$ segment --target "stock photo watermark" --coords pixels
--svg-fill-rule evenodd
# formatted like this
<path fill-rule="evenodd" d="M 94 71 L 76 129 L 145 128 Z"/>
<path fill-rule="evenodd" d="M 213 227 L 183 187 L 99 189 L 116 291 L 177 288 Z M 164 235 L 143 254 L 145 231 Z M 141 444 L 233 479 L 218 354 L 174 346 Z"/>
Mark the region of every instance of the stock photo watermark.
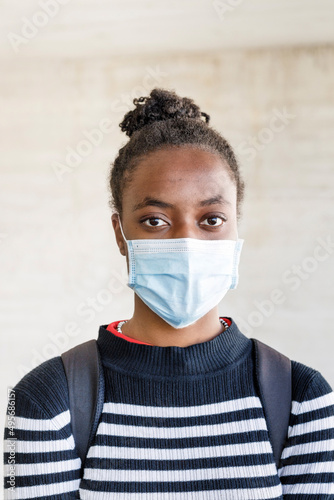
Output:
<path fill-rule="evenodd" d="M 246 335 L 252 335 L 255 328 L 262 326 L 266 319 L 273 315 L 277 307 L 285 302 L 288 298 L 288 292 L 294 292 L 298 290 L 303 283 L 311 277 L 317 270 L 322 262 L 326 261 L 334 252 L 334 240 L 331 235 L 324 237 L 316 237 L 317 244 L 314 248 L 312 255 L 304 257 L 298 264 L 294 264 L 282 273 L 281 278 L 281 282 L 285 286 L 274 288 L 265 299 L 253 301 L 255 309 L 249 313 L 246 319 L 241 317 L 236 317 L 236 321 Z"/>
<path fill-rule="evenodd" d="M 115 129 L 115 124 L 109 117 L 104 117 L 95 128 L 82 131 L 82 137 L 76 145 L 71 146 L 67 146 L 64 161 L 53 161 L 52 168 L 56 177 L 59 182 L 63 182 L 64 177 L 76 170 L 86 157 L 92 154 L 102 143 L 106 135 Z M 145 95 L 156 85 L 161 85 L 168 73 L 161 71 L 160 67 L 156 66 L 155 68 L 149 67 L 146 68 L 146 73 L 142 81 L 142 85 L 135 86 L 130 93 L 122 94 L 120 98 L 113 101 L 110 106 L 110 110 L 114 114 L 126 112 L 130 108 L 133 103 L 133 99 Z"/>
<path fill-rule="evenodd" d="M 7 471 L 6 472 L 8 488 L 11 491 L 15 491 L 16 481 L 16 441 L 17 439 L 15 431 L 16 427 L 15 420 L 16 422 L 16 399 L 15 390 L 12 388 L 8 388 L 7 395 L 7 403 L 8 401 L 7 410 L 7 433 L 8 437 L 5 442 L 5 451 L 8 456 L 6 463 L 5 463 Z"/>
<path fill-rule="evenodd" d="M 106 286 L 102 288 L 95 294 L 78 303 L 76 307 L 76 315 L 78 319 L 67 322 L 64 326 L 61 331 L 48 333 L 47 335 L 49 342 L 39 349 L 35 348 L 31 350 L 31 362 L 28 366 L 21 364 L 18 367 L 18 374 L 22 377 L 28 373 L 36 366 L 53 357 L 60 355 L 69 345 L 72 338 L 79 337 L 82 332 L 82 329 L 79 323 L 80 318 L 87 324 L 92 323 L 101 312 L 114 301 L 116 296 L 122 292 L 127 287 L 127 272 L 124 268 L 124 272 L 113 271 L 111 277 Z"/>
<path fill-rule="evenodd" d="M 228 14 L 232 12 L 245 1 L 243 0 L 214 0 L 212 4 L 215 11 L 218 15 L 219 19 L 223 21 L 224 20 L 226 19 L 226 14 Z"/>
<path fill-rule="evenodd" d="M 263 151 L 267 145 L 273 141 L 276 135 L 282 132 L 297 116 L 289 112 L 285 107 L 281 110 L 274 108 L 268 123 L 268 126 L 261 128 L 255 136 L 251 136 L 237 146 L 236 150 L 238 155 L 246 157 L 250 161 L 254 159 L 259 151 Z"/>
<path fill-rule="evenodd" d="M 92 153 L 94 149 L 101 145 L 104 139 L 105 135 L 110 133 L 114 128 L 112 121 L 107 118 L 103 118 L 99 123 L 97 127 L 90 130 L 86 130 L 82 131 L 83 138 L 73 147 L 68 146 L 66 149 L 66 155 L 63 162 L 54 161 L 52 166 L 56 176 L 59 181 L 63 181 L 64 175 L 70 173 L 83 162 L 82 161 Z"/>
<path fill-rule="evenodd" d="M 30 18 L 26 17 L 22 17 L 21 20 L 20 33 L 10 32 L 6 35 L 14 52 L 18 53 L 22 45 L 26 45 L 37 36 L 41 29 L 45 28 L 49 24 L 50 20 L 54 18 L 59 14 L 61 7 L 66 5 L 72 0 L 40 0 L 38 4 L 40 8 Z"/>

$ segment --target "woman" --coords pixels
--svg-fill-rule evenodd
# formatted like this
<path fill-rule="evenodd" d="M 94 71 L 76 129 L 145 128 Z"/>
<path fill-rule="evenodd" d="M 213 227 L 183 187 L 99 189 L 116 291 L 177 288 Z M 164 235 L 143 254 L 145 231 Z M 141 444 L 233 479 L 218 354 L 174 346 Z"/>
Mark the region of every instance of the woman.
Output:
<path fill-rule="evenodd" d="M 278 470 L 275 465 L 263 410 L 254 379 L 252 341 L 244 336 L 231 318 L 219 318 L 218 304 L 228 290 L 237 286 L 237 270 L 242 241 L 238 239 L 237 222 L 243 195 L 243 185 L 234 153 L 226 140 L 208 126 L 209 118 L 192 100 L 155 88 L 148 97 L 135 100 L 135 109 L 126 114 L 120 128 L 131 138 L 116 157 L 110 177 L 114 211 L 112 221 L 119 250 L 126 257 L 129 271 L 129 286 L 134 289 L 135 308 L 132 318 L 100 327 L 98 345 L 103 364 L 105 387 L 104 405 L 98 428 L 84 464 L 81 478 L 81 463 L 75 448 L 71 428 L 66 378 L 60 357 L 46 362 L 27 375 L 15 388 L 17 424 L 15 492 L 7 482 L 6 498 L 40 498 L 56 500 L 66 498 L 99 499 L 173 500 L 180 499 L 334 499 L 334 397 L 331 389 L 320 373 L 297 362 L 292 362 L 292 401 L 288 437 Z"/>

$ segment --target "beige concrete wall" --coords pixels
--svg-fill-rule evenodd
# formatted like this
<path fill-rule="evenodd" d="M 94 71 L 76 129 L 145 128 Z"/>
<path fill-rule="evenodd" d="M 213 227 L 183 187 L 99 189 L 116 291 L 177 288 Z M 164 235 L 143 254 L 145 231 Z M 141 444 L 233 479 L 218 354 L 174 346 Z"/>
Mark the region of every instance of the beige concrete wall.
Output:
<path fill-rule="evenodd" d="M 238 152 L 247 186 L 240 235 L 245 241 L 241 262 L 239 288 L 228 294 L 221 305 L 221 314 L 232 315 L 247 335 L 257 337 L 281 350 L 291 357 L 320 370 L 334 386 L 333 340 L 334 216 L 333 210 L 334 188 L 334 48 L 318 48 L 215 52 L 183 56 L 75 59 L 8 59 L 3 65 L 0 90 L 3 99 L 0 116 L 0 138 L 2 145 L 1 181 L 0 264 L 2 279 L 1 352 L 2 414 L 7 386 L 15 384 L 21 376 L 35 365 L 82 341 L 97 336 L 98 325 L 131 316 L 133 294 L 126 286 L 125 265 L 114 244 L 108 204 L 107 176 L 110 162 L 125 139 L 116 127 L 133 98 L 146 93 L 154 86 L 163 86 L 194 98 L 212 117 L 212 125 L 225 135 Z"/>

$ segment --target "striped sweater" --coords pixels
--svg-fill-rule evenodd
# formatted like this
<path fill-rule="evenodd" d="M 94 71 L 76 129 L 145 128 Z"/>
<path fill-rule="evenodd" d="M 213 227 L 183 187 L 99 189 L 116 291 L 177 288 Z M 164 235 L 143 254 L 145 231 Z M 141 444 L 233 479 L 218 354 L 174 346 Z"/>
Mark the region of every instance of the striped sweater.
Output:
<path fill-rule="evenodd" d="M 231 326 L 213 340 L 187 347 L 161 347 L 131 343 L 110 333 L 105 325 L 100 327 L 98 342 L 103 362 L 106 389 L 104 405 L 95 438 L 88 452 L 81 479 L 81 463 L 76 452 L 71 428 L 66 379 L 60 356 L 47 361 L 25 376 L 14 389 L 15 405 L 15 423 L 9 415 L 8 427 L 5 432 L 5 499 L 42 499 L 54 500 L 78 498 L 96 500 L 258 500 L 262 499 L 315 500 L 334 499 L 334 399 L 332 390 L 320 373 L 297 362 L 292 362 L 293 398 L 287 441 L 278 471 L 275 465 L 263 411 L 255 385 L 251 341 L 243 335 L 233 321 Z"/>

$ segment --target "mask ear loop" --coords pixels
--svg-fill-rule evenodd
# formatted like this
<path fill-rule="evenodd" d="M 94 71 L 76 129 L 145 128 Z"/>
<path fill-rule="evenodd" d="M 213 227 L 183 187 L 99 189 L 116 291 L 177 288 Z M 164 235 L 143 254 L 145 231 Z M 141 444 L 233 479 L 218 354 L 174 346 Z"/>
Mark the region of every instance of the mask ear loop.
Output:
<path fill-rule="evenodd" d="M 120 215 L 118 214 L 117 214 L 118 216 L 119 224 L 121 232 L 122 235 L 125 242 L 127 243 L 127 239 L 125 237 L 122 226 L 121 221 Z"/>
<path fill-rule="evenodd" d="M 119 224 L 121 232 L 122 235 L 127 247 L 128 251 L 128 270 L 129 276 L 128 280 L 128 285 L 134 284 L 135 282 L 135 265 L 132 246 L 129 243 L 124 234 L 120 217 L 119 213 L 118 216 Z"/>

